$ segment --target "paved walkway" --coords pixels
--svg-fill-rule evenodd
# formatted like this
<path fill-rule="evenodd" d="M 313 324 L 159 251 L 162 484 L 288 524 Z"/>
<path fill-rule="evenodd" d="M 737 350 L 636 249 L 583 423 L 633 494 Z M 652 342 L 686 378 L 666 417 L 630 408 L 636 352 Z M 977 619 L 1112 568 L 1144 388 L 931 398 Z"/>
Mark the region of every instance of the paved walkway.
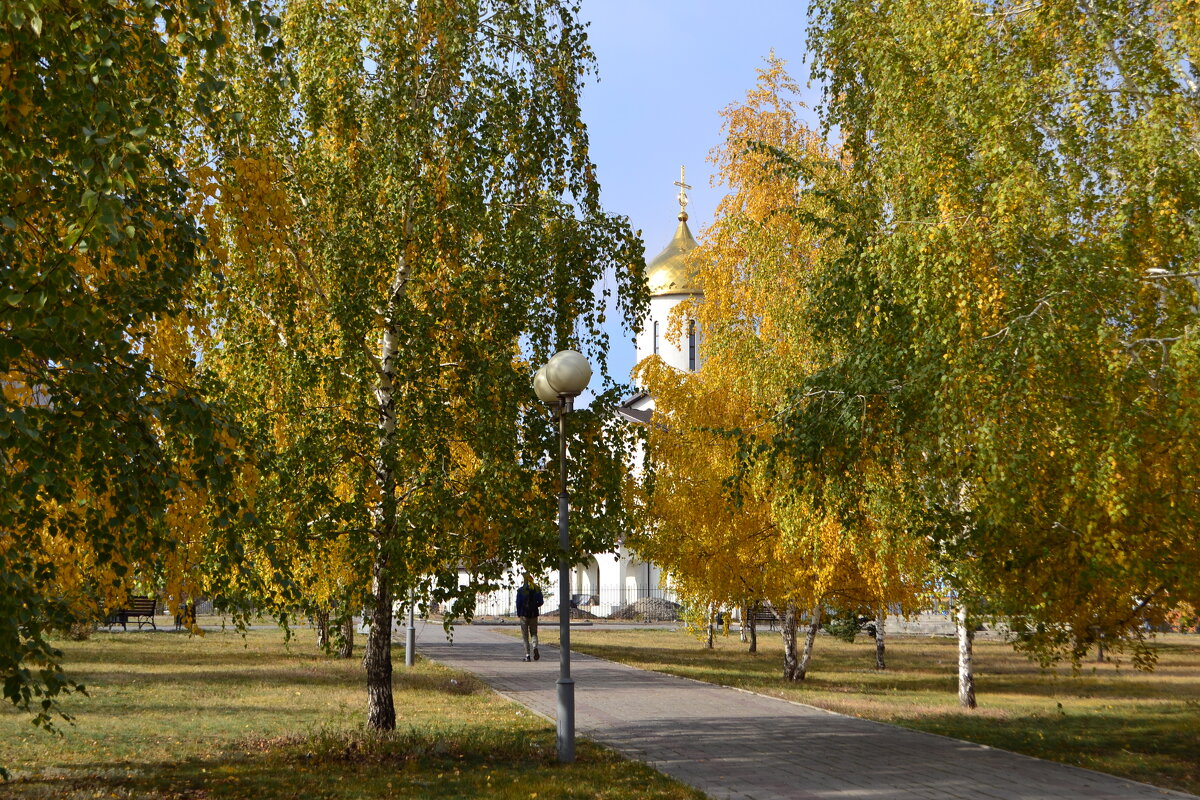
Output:
<path fill-rule="evenodd" d="M 572 675 L 576 681 L 577 734 L 604 743 L 714 797 L 762 800 L 969 800 L 1134 800 L 1196 797 L 952 739 L 831 713 L 817 708 L 629 667 L 578 653 L 572 653 Z M 432 625 L 421 636 L 417 649 L 426 657 L 475 674 L 504 695 L 549 718 L 554 718 L 559 649 L 544 646 L 540 662 L 522 663 L 520 640 L 482 627 L 457 626 L 451 646 Z"/>

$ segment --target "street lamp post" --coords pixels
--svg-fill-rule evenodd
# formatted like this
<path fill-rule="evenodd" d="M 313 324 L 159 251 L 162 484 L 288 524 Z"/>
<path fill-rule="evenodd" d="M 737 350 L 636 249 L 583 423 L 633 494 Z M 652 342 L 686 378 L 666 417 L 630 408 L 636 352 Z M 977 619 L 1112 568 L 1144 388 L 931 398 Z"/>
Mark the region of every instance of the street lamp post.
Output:
<path fill-rule="evenodd" d="M 409 593 L 408 614 L 408 623 L 406 631 L 406 636 L 405 663 L 406 667 L 413 667 L 415 663 L 415 632 L 414 609 L 415 600 L 413 591 L 410 589 Z"/>
<path fill-rule="evenodd" d="M 560 484 L 558 521 L 560 556 L 559 600 L 560 654 L 560 674 L 557 683 L 557 754 L 559 763 L 572 763 L 575 759 L 574 682 L 570 675 L 569 584 L 569 558 L 570 546 L 568 528 L 569 496 L 567 488 L 566 439 L 565 421 L 567 413 L 572 411 L 574 398 L 586 388 L 592 373 L 590 365 L 580 353 L 570 350 L 557 352 L 534 376 L 534 388 L 539 399 L 556 407 L 559 438 L 559 464 Z"/>

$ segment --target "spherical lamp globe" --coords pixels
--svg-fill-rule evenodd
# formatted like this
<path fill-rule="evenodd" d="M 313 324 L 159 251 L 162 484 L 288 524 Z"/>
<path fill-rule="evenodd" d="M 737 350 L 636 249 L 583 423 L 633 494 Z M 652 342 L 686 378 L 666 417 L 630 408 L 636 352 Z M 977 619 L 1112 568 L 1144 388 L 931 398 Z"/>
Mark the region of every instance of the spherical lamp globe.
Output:
<path fill-rule="evenodd" d="M 586 358 L 577 351 L 565 350 L 555 354 L 543 368 L 547 382 L 556 395 L 565 395 L 576 396 L 586 388 L 592 375 L 592 369 Z"/>
<path fill-rule="evenodd" d="M 551 387 L 547 379 L 546 372 L 546 366 L 542 366 L 535 374 L 533 381 L 533 386 L 536 394 L 541 401 L 545 403 L 557 403 L 559 400 L 557 392 Z"/>

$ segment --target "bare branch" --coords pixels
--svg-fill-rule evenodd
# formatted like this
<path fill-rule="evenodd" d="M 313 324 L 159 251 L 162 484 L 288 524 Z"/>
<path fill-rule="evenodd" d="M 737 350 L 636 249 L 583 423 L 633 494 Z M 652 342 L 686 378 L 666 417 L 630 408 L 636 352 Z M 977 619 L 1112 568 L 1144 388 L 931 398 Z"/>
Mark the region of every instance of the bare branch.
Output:
<path fill-rule="evenodd" d="M 982 337 L 980 341 L 984 341 L 998 337 L 1002 339 L 1006 337 L 1014 325 L 1028 321 L 1033 318 L 1044 308 L 1050 308 L 1050 299 L 1066 293 L 1061 291 L 1046 295 L 1039 299 L 1032 310 L 1025 314 L 1020 315 L 1012 319 L 1009 324 L 994 333 Z"/>

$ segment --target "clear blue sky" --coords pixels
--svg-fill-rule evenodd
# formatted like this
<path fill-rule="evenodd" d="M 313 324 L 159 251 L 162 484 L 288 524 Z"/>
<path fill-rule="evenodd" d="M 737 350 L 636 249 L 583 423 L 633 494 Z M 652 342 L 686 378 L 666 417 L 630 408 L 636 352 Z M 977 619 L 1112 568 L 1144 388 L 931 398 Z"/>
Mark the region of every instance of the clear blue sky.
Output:
<path fill-rule="evenodd" d="M 642 232 L 649 260 L 666 246 L 676 226 L 679 166 L 687 165 L 689 227 L 700 239 L 724 190 L 711 184 L 710 151 L 721 143 L 720 109 L 743 99 L 756 80 L 756 72 L 772 49 L 787 62 L 792 76 L 803 85 L 810 79 L 805 50 L 807 4 L 801 0 L 582 0 L 583 16 L 598 63 L 599 81 L 592 80 L 583 95 L 583 109 L 607 212 L 628 215 L 634 229 Z M 630 333 L 612 326 L 608 371 L 615 379 L 626 382 L 635 359 Z M 813 85 L 803 98 L 810 107 L 810 124 L 815 125 L 820 89 Z"/>

